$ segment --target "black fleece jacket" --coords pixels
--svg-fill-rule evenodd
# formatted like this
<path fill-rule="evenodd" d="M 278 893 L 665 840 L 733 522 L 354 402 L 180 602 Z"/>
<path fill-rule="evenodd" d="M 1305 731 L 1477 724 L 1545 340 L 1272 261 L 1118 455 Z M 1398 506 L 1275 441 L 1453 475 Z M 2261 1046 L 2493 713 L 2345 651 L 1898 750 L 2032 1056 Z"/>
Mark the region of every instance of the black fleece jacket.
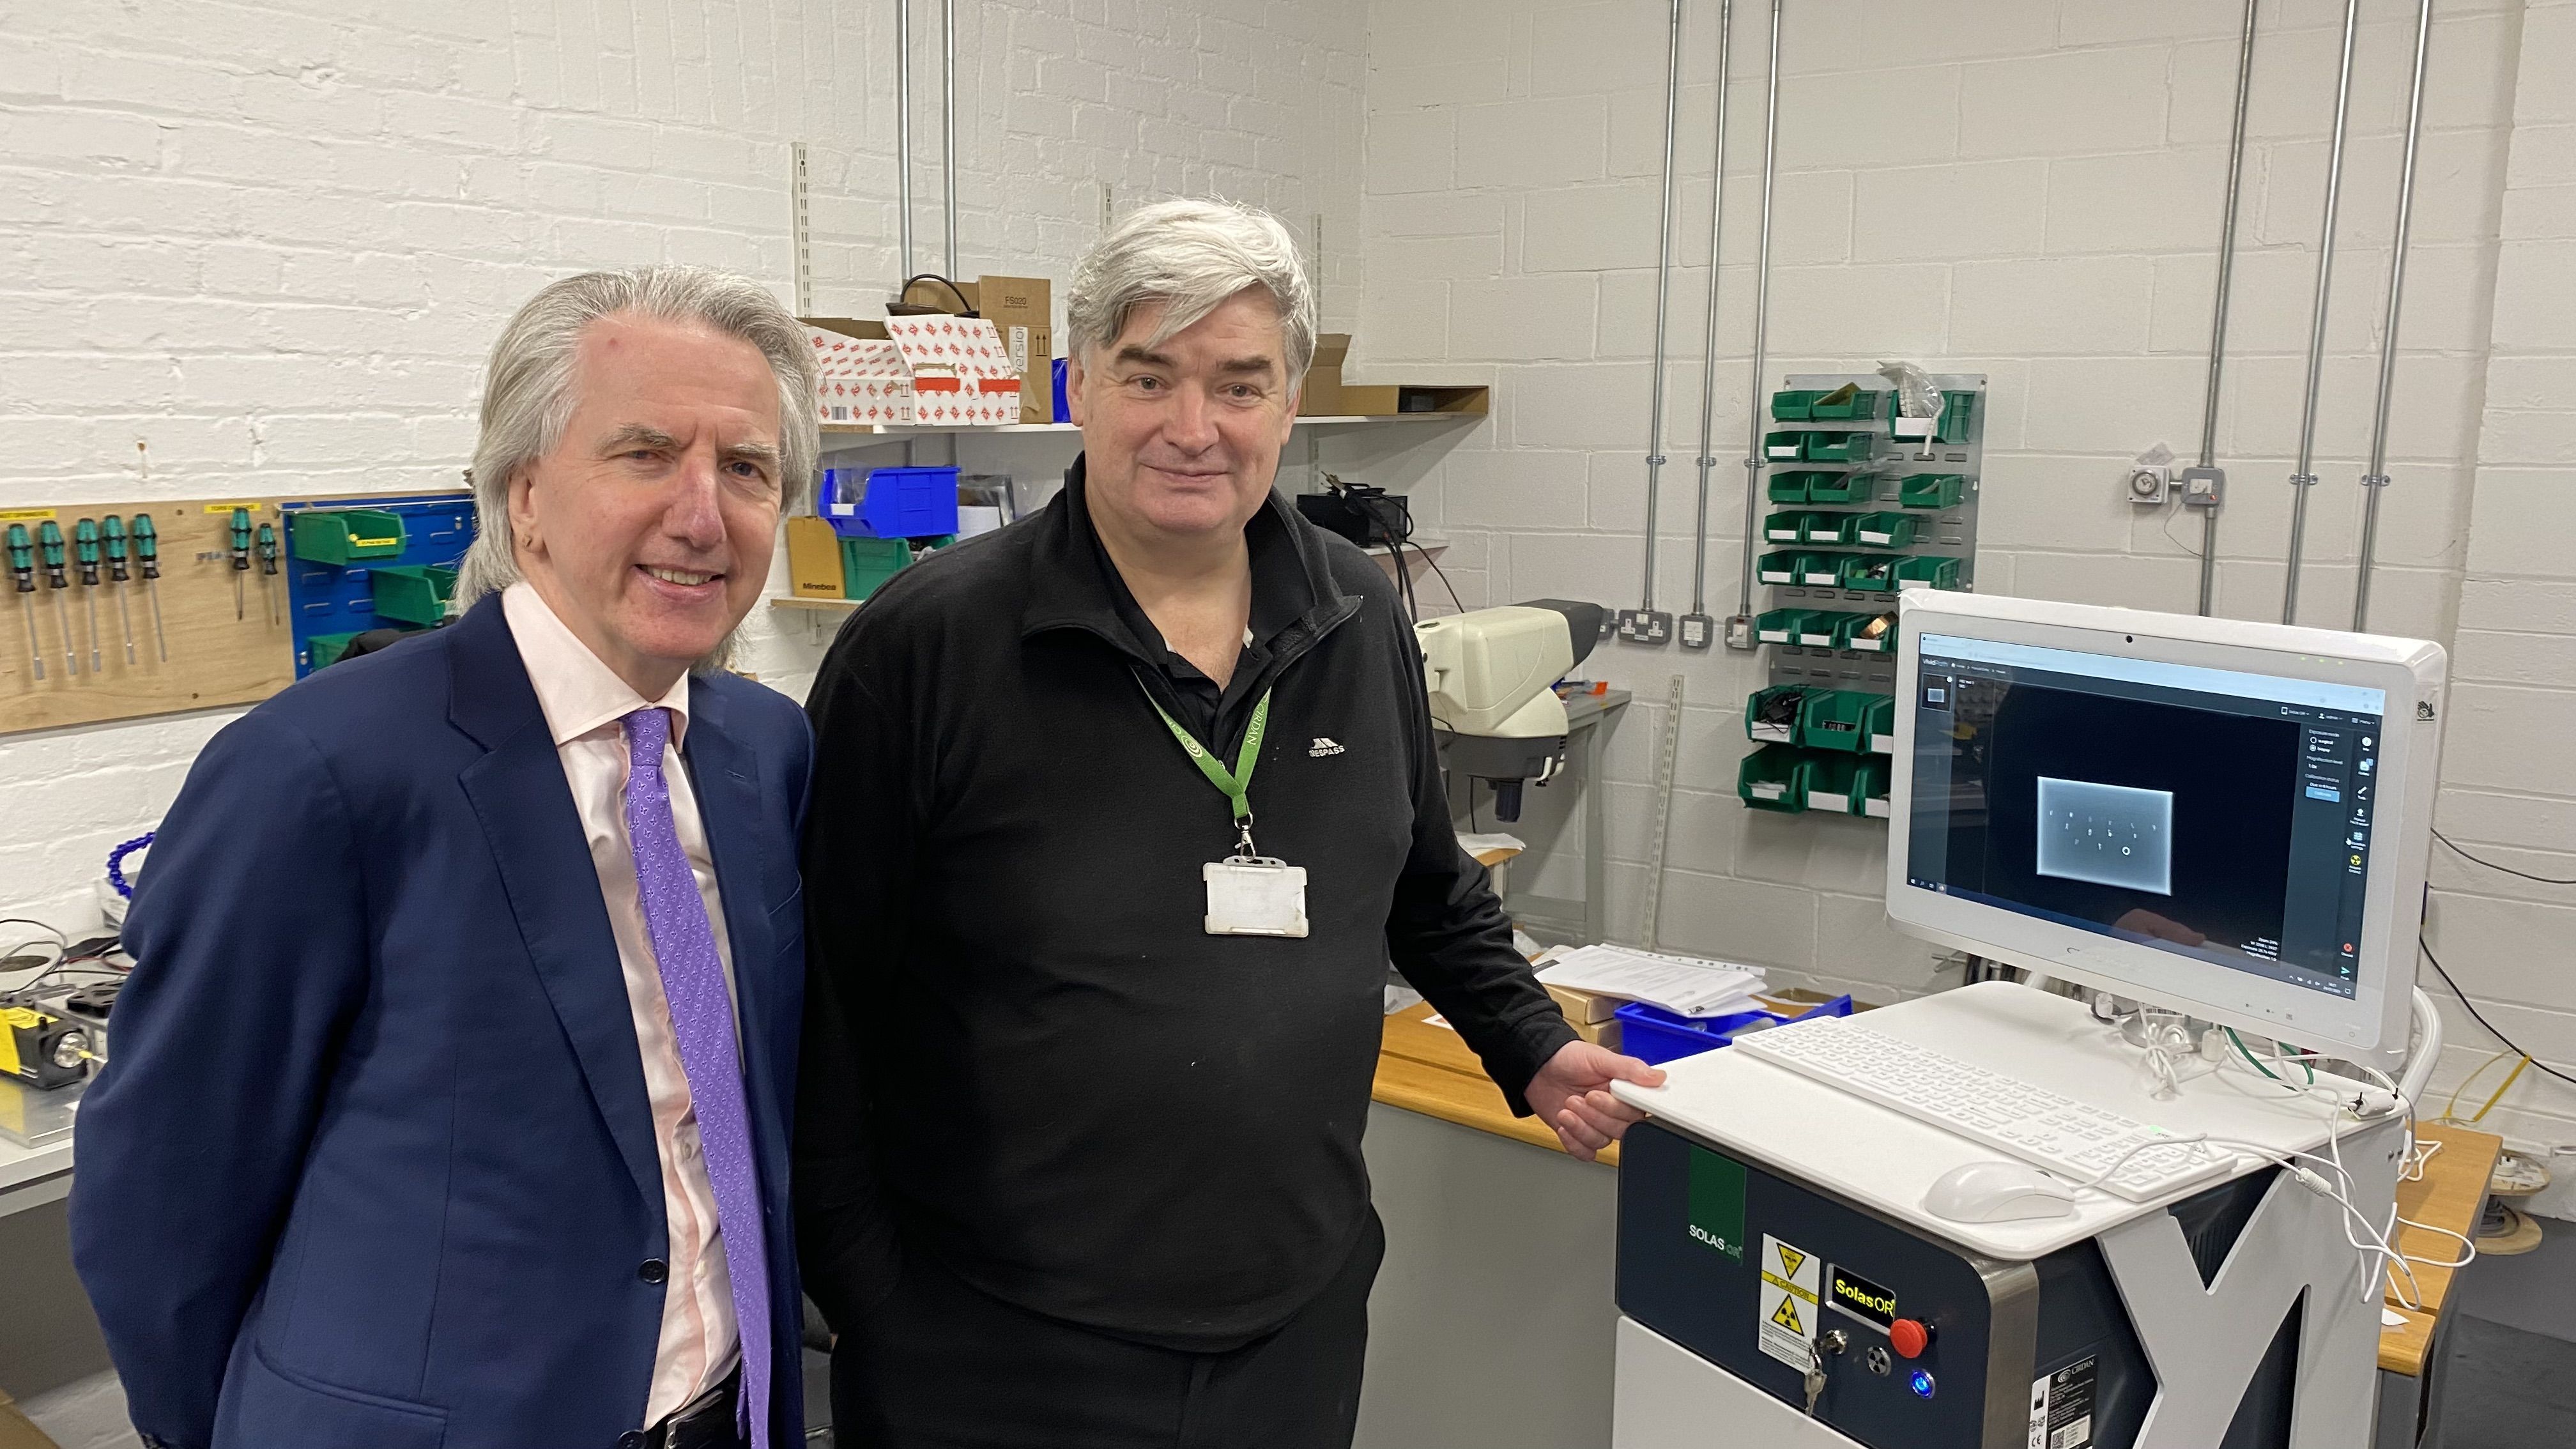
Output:
<path fill-rule="evenodd" d="M 1457 1026 L 1511 1100 L 1573 1033 L 1517 953 L 1486 873 L 1457 847 L 1437 766 L 1418 652 L 1387 577 L 1357 548 L 1310 525 L 1276 495 L 1246 529 L 1256 579 L 1254 677 L 1213 714 L 1177 695 L 1160 640 L 1139 640 L 1123 589 L 1091 530 L 1080 461 L 1041 514 L 933 557 L 887 584 L 840 632 L 809 698 L 818 747 L 805 845 L 810 987 L 796 1143 L 795 1196 L 805 1285 L 835 1323 L 849 1323 L 889 1291 L 905 1254 L 926 1252 L 980 1290 L 1035 1312 L 1141 1342 L 1202 1351 L 1238 1346 L 1285 1322 L 1325 1284 L 1363 1230 L 1369 1186 L 1361 1154 L 1389 959 Z M 1230 763 L 1260 691 L 1275 694 L 1251 792 L 1259 849 L 1307 869 L 1310 936 L 1300 940 L 1205 935 L 1202 866 L 1236 847 L 1226 801 L 1188 761 L 1143 695 L 1146 688 Z"/>

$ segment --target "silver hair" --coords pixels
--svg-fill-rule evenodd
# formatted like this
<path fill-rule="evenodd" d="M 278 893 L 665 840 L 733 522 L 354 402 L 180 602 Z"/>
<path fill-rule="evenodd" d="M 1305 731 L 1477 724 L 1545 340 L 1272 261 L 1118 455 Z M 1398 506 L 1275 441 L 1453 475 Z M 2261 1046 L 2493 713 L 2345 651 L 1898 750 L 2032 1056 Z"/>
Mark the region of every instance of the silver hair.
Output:
<path fill-rule="evenodd" d="M 796 510 L 812 482 L 820 453 L 814 354 L 805 328 L 764 286 L 746 277 L 703 267 L 660 265 L 574 275 L 551 283 L 529 300 L 507 324 L 490 357 L 471 476 L 478 517 L 477 535 L 460 565 L 452 607 L 458 611 L 520 579 L 508 507 L 512 478 L 556 446 L 576 407 L 578 343 L 589 324 L 611 315 L 628 314 L 698 325 L 750 343 L 762 353 L 776 379 L 781 414 L 781 517 Z M 731 636 L 701 667 L 720 667 L 732 648 Z"/>
<path fill-rule="evenodd" d="M 1117 342 L 1138 306 L 1162 302 L 1166 308 L 1146 346 L 1157 346 L 1200 320 L 1237 293 L 1256 285 L 1266 290 L 1277 307 L 1292 386 L 1302 381 L 1314 356 L 1318 310 L 1313 288 L 1288 229 L 1266 211 L 1217 201 L 1178 199 L 1141 207 L 1116 224 L 1076 265 L 1067 297 L 1068 355 L 1079 358 Z"/>

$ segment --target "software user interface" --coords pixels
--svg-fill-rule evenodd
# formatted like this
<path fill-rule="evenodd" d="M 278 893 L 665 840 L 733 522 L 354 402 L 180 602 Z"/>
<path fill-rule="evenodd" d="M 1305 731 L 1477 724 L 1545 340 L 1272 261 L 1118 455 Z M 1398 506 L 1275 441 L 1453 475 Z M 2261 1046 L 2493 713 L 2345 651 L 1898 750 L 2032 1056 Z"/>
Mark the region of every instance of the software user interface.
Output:
<path fill-rule="evenodd" d="M 2346 997 L 2354 996 L 2385 699 L 2377 689 L 1929 633 L 1921 639 L 1906 877 L 1911 885 Z"/>

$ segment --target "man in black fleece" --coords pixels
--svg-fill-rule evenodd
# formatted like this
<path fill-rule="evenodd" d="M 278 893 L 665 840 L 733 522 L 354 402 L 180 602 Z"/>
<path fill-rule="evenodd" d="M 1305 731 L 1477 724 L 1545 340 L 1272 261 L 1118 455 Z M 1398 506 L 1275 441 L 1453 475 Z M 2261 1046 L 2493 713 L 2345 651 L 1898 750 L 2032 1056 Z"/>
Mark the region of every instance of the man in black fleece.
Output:
<path fill-rule="evenodd" d="M 1364 1356 L 1367 1295 L 1384 1248 L 1361 1153 L 1389 958 L 1460 1030 L 1518 1111 L 1535 1111 L 1579 1157 L 1609 1144 L 1636 1115 L 1606 1089 L 1661 1073 L 1579 1040 L 1517 954 L 1487 874 L 1457 847 L 1434 750 L 1419 654 L 1388 580 L 1360 550 L 1307 524 L 1271 490 L 1314 342 L 1314 300 L 1287 234 L 1272 217 L 1208 203 L 1173 201 L 1130 216 L 1077 268 L 1069 298 L 1070 405 L 1086 448 L 1048 509 L 900 574 L 843 628 L 810 696 L 818 749 L 805 854 L 811 962 L 794 1191 L 806 1286 L 835 1328 L 835 1425 L 857 1445 L 1335 1449 L 1352 1439 Z"/>

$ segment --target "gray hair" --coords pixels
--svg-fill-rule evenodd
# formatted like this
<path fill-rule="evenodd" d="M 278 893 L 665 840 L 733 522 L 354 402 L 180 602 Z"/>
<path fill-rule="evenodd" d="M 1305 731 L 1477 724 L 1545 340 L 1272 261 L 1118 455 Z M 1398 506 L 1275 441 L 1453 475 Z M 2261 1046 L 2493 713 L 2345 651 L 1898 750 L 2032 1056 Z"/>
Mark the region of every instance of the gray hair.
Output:
<path fill-rule="evenodd" d="M 761 284 L 740 275 L 694 266 L 659 265 L 579 274 L 550 283 L 526 303 L 503 330 L 489 361 L 471 477 L 478 515 L 477 535 L 460 564 L 453 606 L 458 611 L 520 579 L 509 509 L 510 486 L 517 473 L 557 446 L 575 408 L 576 365 L 581 334 L 591 323 L 611 315 L 626 314 L 695 324 L 750 343 L 762 353 L 776 378 L 780 413 L 782 515 L 796 511 L 814 475 L 820 451 L 813 350 L 804 326 Z M 731 637 L 703 666 L 719 667 L 731 648 Z"/>
<path fill-rule="evenodd" d="M 1277 307 L 1292 386 L 1304 378 L 1315 351 L 1318 311 L 1313 288 L 1288 230 L 1268 212 L 1217 201 L 1178 199 L 1141 207 L 1116 224 L 1076 265 L 1067 297 L 1068 355 L 1078 357 L 1117 342 L 1136 307 L 1161 302 L 1166 308 L 1146 346 L 1157 346 L 1200 320 L 1237 293 L 1256 285 L 1266 290 Z"/>

